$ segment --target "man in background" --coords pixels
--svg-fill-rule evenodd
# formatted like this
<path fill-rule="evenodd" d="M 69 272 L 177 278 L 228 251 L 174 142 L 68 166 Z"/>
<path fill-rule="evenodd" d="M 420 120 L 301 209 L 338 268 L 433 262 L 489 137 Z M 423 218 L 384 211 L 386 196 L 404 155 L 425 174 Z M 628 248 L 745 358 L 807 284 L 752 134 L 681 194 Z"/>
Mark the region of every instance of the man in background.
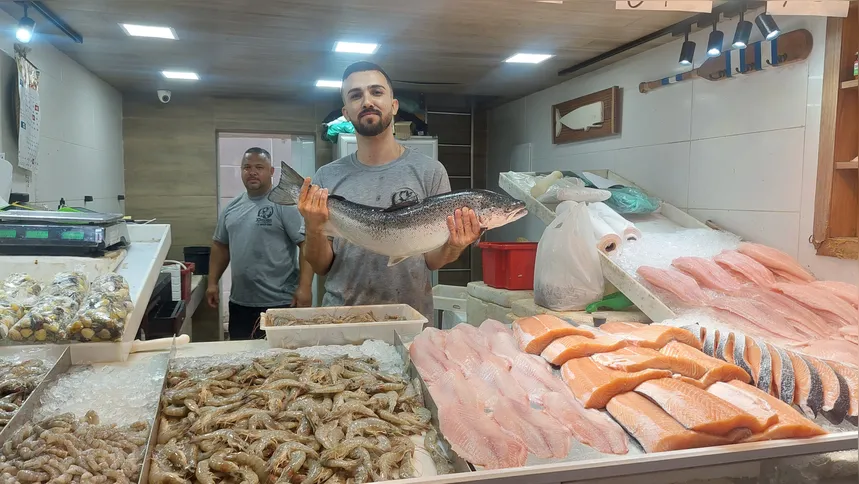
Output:
<path fill-rule="evenodd" d="M 394 97 L 391 80 L 380 66 L 367 62 L 358 62 L 348 67 L 344 74 L 341 94 L 344 104 L 342 114 L 355 126 L 358 148 L 357 152 L 326 165 L 318 170 L 312 184 L 306 178 L 297 207 L 305 220 L 306 246 L 305 257 L 317 274 L 326 275 L 324 306 L 392 304 L 398 303 L 409 304 L 433 322 L 431 272 L 455 261 L 469 245 L 477 240 L 480 234 L 479 222 L 474 212 L 468 209 L 457 210 L 448 218 L 449 240 L 445 245 L 423 256 L 413 257 L 388 268 L 388 257 L 377 254 L 339 238 L 330 241 L 322 231 L 328 219 L 327 197 L 329 193 L 356 203 L 377 207 L 402 206 L 419 202 L 427 197 L 449 192 L 450 184 L 446 170 L 440 162 L 399 144 L 393 136 L 393 118 L 398 110 L 398 102 Z"/>
<path fill-rule="evenodd" d="M 271 308 L 310 307 L 311 301 L 313 272 L 309 266 L 300 267 L 303 257 L 296 258 L 296 247 L 303 253 L 304 237 L 301 233 L 302 219 L 296 207 L 278 205 L 268 200 L 267 196 L 271 190 L 274 171 L 270 154 L 263 148 L 250 148 L 244 153 L 241 166 L 241 178 L 246 191 L 229 203 L 220 215 L 212 244 L 207 298 L 210 305 L 217 308 L 220 301 L 218 282 L 230 263 L 232 280 L 229 305 L 229 334 L 231 340 L 262 338 L 264 333 L 255 329 L 261 313 Z"/>

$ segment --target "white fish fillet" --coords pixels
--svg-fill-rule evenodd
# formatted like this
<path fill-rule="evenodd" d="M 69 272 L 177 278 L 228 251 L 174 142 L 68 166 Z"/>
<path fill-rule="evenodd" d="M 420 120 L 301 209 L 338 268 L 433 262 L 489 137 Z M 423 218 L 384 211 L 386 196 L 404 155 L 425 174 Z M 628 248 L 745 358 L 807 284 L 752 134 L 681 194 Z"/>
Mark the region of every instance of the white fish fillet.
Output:
<path fill-rule="evenodd" d="M 524 444 L 517 438 L 512 437 L 503 431 L 496 421 L 480 411 L 466 406 L 457 401 L 450 401 L 440 400 L 433 395 L 437 404 L 441 401 L 439 406 L 440 422 L 440 430 L 455 452 L 461 457 L 474 464 L 491 469 L 497 469 L 523 466 L 527 458 L 527 450 Z"/>
<path fill-rule="evenodd" d="M 536 410 L 525 404 L 514 401 L 507 401 L 498 405 L 492 415 L 493 419 L 509 434 L 522 439 L 530 452 L 543 459 L 566 457 L 569 452 L 571 444 L 571 433 L 567 428 L 540 410 Z"/>
<path fill-rule="evenodd" d="M 586 409 L 570 394 L 553 393 L 546 393 L 543 397 L 543 405 L 546 412 L 568 428 L 577 440 L 603 453 L 620 454 L 626 454 L 628 450 L 626 434 L 618 424 L 600 411 L 593 409 Z"/>

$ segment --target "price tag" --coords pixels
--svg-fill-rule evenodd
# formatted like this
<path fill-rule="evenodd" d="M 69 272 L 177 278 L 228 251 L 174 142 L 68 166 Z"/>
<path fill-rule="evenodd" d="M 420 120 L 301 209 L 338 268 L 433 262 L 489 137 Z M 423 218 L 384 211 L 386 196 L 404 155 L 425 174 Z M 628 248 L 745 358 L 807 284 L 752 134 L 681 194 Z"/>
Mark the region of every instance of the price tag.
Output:
<path fill-rule="evenodd" d="M 680 11 L 704 13 L 708 13 L 712 11 L 712 1 L 699 0 L 681 1 L 664 0 L 660 1 L 654 0 L 648 0 L 646 1 L 616 1 L 616 10 L 638 10 L 661 11 Z"/>
<path fill-rule="evenodd" d="M 843 17 L 848 17 L 849 6 L 850 2 L 846 0 L 782 0 L 778 1 L 767 1 L 767 12 L 771 15 L 791 15 L 814 16 Z"/>

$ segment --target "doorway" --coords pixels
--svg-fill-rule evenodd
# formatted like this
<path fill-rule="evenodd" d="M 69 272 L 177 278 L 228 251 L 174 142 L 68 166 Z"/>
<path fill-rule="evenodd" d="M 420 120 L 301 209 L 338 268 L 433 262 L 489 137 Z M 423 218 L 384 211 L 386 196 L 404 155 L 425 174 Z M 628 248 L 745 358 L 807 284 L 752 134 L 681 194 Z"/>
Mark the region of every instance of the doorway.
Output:
<path fill-rule="evenodd" d="M 285 162 L 303 176 L 310 177 L 314 175 L 316 166 L 315 155 L 315 136 L 308 135 L 235 133 L 227 132 L 217 132 L 218 191 L 218 214 L 234 199 L 245 192 L 241 177 L 241 163 L 243 155 L 249 148 L 257 147 L 265 149 L 271 154 L 275 169 L 273 184 L 277 185 L 280 175 L 280 161 Z M 221 302 L 219 312 L 224 332 L 227 332 L 228 316 L 228 304 L 231 286 L 230 266 L 228 266 L 220 282 Z M 318 306 L 317 285 L 314 277 L 313 292 L 313 305 Z"/>

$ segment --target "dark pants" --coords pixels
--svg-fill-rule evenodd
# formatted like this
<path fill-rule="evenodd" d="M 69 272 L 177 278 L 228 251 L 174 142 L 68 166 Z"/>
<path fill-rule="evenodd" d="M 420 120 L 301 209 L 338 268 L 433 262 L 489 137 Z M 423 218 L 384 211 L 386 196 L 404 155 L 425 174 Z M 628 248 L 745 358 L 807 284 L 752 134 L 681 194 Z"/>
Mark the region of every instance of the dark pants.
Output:
<path fill-rule="evenodd" d="M 232 341 L 238 340 L 261 339 L 265 338 L 265 332 L 259 329 L 260 314 L 265 312 L 269 309 L 287 308 L 289 305 L 285 306 L 263 307 L 248 307 L 229 302 L 229 336 Z"/>

